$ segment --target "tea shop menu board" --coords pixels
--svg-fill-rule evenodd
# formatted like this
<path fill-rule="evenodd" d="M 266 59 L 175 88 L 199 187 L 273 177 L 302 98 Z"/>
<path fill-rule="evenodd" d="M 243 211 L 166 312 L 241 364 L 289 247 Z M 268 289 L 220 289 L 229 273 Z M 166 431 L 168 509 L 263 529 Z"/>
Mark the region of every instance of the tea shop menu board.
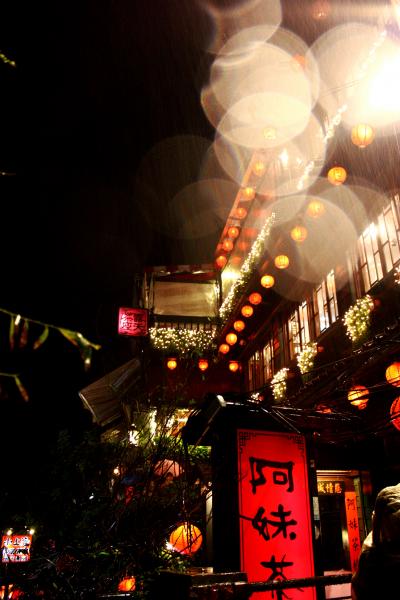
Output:
<path fill-rule="evenodd" d="M 296 434 L 245 430 L 237 430 L 238 456 L 240 538 L 241 570 L 247 573 L 248 581 L 280 581 L 314 576 L 314 565 L 312 539 L 312 528 L 309 497 L 305 437 Z M 315 588 L 302 588 L 277 591 L 257 593 L 253 597 L 269 599 L 289 597 L 293 600 L 316 600 Z"/>

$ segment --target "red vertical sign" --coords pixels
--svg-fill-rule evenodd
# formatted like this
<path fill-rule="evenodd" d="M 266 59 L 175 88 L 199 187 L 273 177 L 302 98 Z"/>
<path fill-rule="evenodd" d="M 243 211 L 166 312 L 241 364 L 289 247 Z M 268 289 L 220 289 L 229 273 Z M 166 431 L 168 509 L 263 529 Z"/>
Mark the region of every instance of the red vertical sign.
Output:
<path fill-rule="evenodd" d="M 146 309 L 136 308 L 128 308 L 122 307 L 119 309 L 118 324 L 118 332 L 120 335 L 133 336 L 146 336 L 148 333 L 148 314 Z"/>
<path fill-rule="evenodd" d="M 357 568 L 361 546 L 360 541 L 360 535 L 358 518 L 356 492 L 345 492 L 345 499 L 346 517 L 348 533 L 349 546 L 351 569 L 354 572 Z"/>
<path fill-rule="evenodd" d="M 303 436 L 295 434 L 245 430 L 238 430 L 239 503 L 241 570 L 247 573 L 249 581 L 277 581 L 314 576 L 314 571 L 311 520 L 308 487 L 308 479 L 305 440 Z M 293 600 L 315 600 L 315 588 L 303 588 L 302 590 L 294 589 L 272 592 L 260 593 L 256 596 L 268 599 L 289 597 Z"/>

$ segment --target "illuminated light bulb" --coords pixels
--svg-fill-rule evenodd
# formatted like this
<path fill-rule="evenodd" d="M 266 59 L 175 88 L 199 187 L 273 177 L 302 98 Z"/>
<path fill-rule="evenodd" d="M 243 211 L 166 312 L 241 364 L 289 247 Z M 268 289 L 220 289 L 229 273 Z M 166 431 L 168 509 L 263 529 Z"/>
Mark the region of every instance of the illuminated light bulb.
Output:
<path fill-rule="evenodd" d="M 238 227 L 234 226 L 232 226 L 228 228 L 227 234 L 229 238 L 236 239 L 239 235 L 240 231 Z"/>
<path fill-rule="evenodd" d="M 291 231 L 290 233 L 291 237 L 294 241 L 298 243 L 302 243 L 307 238 L 308 234 L 307 229 L 303 226 L 295 226 Z"/>
<path fill-rule="evenodd" d="M 244 305 L 241 310 L 241 314 L 245 317 L 248 318 L 252 316 L 254 312 L 254 309 L 249 305 Z"/>
<path fill-rule="evenodd" d="M 253 166 L 253 171 L 256 176 L 259 176 L 263 175 L 266 169 L 266 167 L 263 161 L 259 160 L 255 162 Z"/>
<path fill-rule="evenodd" d="M 275 280 L 273 276 L 267 274 L 263 276 L 262 277 L 260 281 L 261 285 L 266 288 L 270 288 L 274 286 L 275 282 Z"/>
<path fill-rule="evenodd" d="M 239 369 L 239 363 L 236 361 L 229 361 L 229 370 L 232 372 L 237 372 Z"/>
<path fill-rule="evenodd" d="M 216 259 L 216 261 L 215 262 L 218 267 L 218 268 L 223 269 L 225 266 L 227 262 L 227 257 L 224 255 L 219 255 Z"/>
<path fill-rule="evenodd" d="M 241 320 L 236 320 L 233 324 L 234 329 L 239 332 L 243 331 L 245 328 L 245 323 Z"/>
<path fill-rule="evenodd" d="M 235 344 L 236 344 L 237 340 L 238 339 L 236 334 L 233 332 L 231 332 L 226 335 L 226 342 L 231 346 Z"/>
<path fill-rule="evenodd" d="M 177 365 L 177 359 L 175 358 L 169 358 L 167 361 L 167 367 L 169 370 L 173 370 L 176 369 Z"/>
<path fill-rule="evenodd" d="M 255 189 L 249 185 L 242 190 L 242 195 L 248 200 L 253 200 L 255 196 Z"/>
<path fill-rule="evenodd" d="M 230 252 L 233 248 L 234 245 L 232 240 L 228 238 L 222 242 L 222 247 L 226 252 Z"/>
<path fill-rule="evenodd" d="M 278 255 L 277 257 L 276 255 L 274 262 L 275 266 L 279 269 L 286 269 L 289 265 L 289 261 L 290 263 L 288 256 L 284 255 Z"/>
<path fill-rule="evenodd" d="M 347 173 L 344 167 L 338 166 L 336 166 L 331 168 L 328 172 L 327 178 L 331 184 L 336 186 L 341 185 L 344 183 L 347 177 Z"/>
<path fill-rule="evenodd" d="M 208 369 L 209 364 L 207 359 L 199 359 L 198 364 L 198 368 L 203 372 Z"/>
<path fill-rule="evenodd" d="M 227 354 L 230 350 L 230 346 L 227 344 L 224 343 L 219 346 L 219 352 L 223 354 Z"/>
<path fill-rule="evenodd" d="M 235 214 L 236 218 L 240 219 L 244 219 L 247 215 L 247 210 L 243 207 L 237 207 L 235 211 Z"/>
<path fill-rule="evenodd" d="M 369 390 L 365 387 L 360 385 L 355 385 L 349 390 L 348 395 L 348 400 L 352 405 L 357 407 L 357 408 L 361 409 L 365 408 L 368 401 Z"/>
<path fill-rule="evenodd" d="M 352 128 L 351 135 L 351 139 L 354 145 L 360 148 L 364 148 L 370 144 L 373 140 L 375 135 L 373 129 L 370 125 L 362 123 L 357 125 Z"/>
<path fill-rule="evenodd" d="M 251 294 L 250 295 L 248 299 L 251 304 L 256 305 L 260 304 L 262 302 L 262 298 L 261 294 L 255 292 Z"/>
<path fill-rule="evenodd" d="M 318 218 L 324 214 L 326 209 L 325 208 L 324 204 L 318 200 L 313 200 L 308 204 L 307 209 L 307 213 L 310 217 L 314 218 Z"/>

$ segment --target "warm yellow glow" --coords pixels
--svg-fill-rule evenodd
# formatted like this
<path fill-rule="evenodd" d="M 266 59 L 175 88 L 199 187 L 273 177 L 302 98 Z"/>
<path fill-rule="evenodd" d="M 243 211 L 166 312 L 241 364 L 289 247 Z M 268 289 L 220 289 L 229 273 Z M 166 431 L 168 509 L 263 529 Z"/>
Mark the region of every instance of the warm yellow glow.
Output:
<path fill-rule="evenodd" d="M 253 200 L 255 196 L 255 189 L 249 185 L 242 190 L 242 194 L 245 199 L 246 197 L 246 200 Z"/>
<path fill-rule="evenodd" d="M 307 213 L 310 217 L 315 218 L 317 218 L 321 216 L 325 213 L 325 207 L 323 203 L 318 200 L 313 200 L 308 204 L 307 209 Z"/>
<path fill-rule="evenodd" d="M 295 241 L 299 243 L 302 243 L 307 238 L 308 234 L 307 229 L 303 226 L 296 226 L 290 231 L 291 238 Z"/>
<path fill-rule="evenodd" d="M 261 285 L 266 288 L 271 288 L 275 284 L 275 280 L 273 276 L 267 274 L 263 276 L 262 277 L 260 281 Z"/>
<path fill-rule="evenodd" d="M 235 211 L 235 214 L 236 218 L 240 219 L 244 219 L 247 215 L 247 210 L 243 207 L 237 207 Z"/>
<path fill-rule="evenodd" d="M 263 161 L 259 160 L 255 162 L 253 166 L 253 171 L 255 175 L 260 176 L 264 174 L 266 167 Z"/>
<path fill-rule="evenodd" d="M 386 369 L 385 376 L 388 383 L 396 387 L 400 387 L 400 362 L 394 362 Z"/>
<path fill-rule="evenodd" d="M 240 231 L 238 227 L 234 226 L 230 226 L 232 227 L 229 227 L 227 233 L 229 238 L 231 238 L 236 239 L 239 235 Z"/>
<path fill-rule="evenodd" d="M 230 345 L 234 345 L 237 341 L 237 335 L 233 332 L 231 332 L 226 335 L 226 342 Z"/>
<path fill-rule="evenodd" d="M 229 370 L 233 372 L 237 372 L 239 368 L 239 363 L 236 361 L 229 361 Z"/>
<path fill-rule="evenodd" d="M 246 305 L 242 307 L 241 312 L 242 315 L 247 318 L 251 317 L 253 314 L 254 310 L 250 305 Z"/>
<path fill-rule="evenodd" d="M 229 252 L 232 250 L 234 245 L 232 240 L 228 238 L 222 242 L 222 247 L 224 251 Z"/>
<path fill-rule="evenodd" d="M 219 255 L 216 259 L 215 264 L 221 269 L 226 265 L 227 261 L 227 257 L 224 255 Z"/>
<path fill-rule="evenodd" d="M 363 386 L 359 385 L 355 385 L 349 390 L 348 395 L 348 399 L 351 404 L 359 408 L 364 408 L 368 402 L 368 398 L 369 392 L 367 388 Z"/>
<path fill-rule="evenodd" d="M 284 149 L 279 156 L 279 158 L 283 167 L 286 169 L 289 163 L 289 155 L 286 149 Z"/>
<path fill-rule="evenodd" d="M 377 74 L 371 80 L 369 86 L 369 96 L 368 101 L 372 109 L 382 112 L 399 112 L 399 104 L 398 100 L 400 93 L 400 53 L 394 56 L 385 60 L 384 64 L 381 65 Z"/>
<path fill-rule="evenodd" d="M 277 255 L 274 261 L 275 265 L 278 269 L 286 269 L 289 265 L 289 261 L 290 263 L 288 256 L 284 255 Z"/>
<path fill-rule="evenodd" d="M 233 324 L 234 329 L 239 332 L 243 331 L 245 328 L 245 323 L 241 320 L 236 320 Z"/>
<path fill-rule="evenodd" d="M 343 167 L 339 166 L 335 166 L 330 169 L 327 176 L 329 181 L 331 184 L 336 186 L 340 185 L 344 183 L 347 177 L 347 173 L 345 169 Z"/>
<path fill-rule="evenodd" d="M 199 359 L 198 364 L 198 368 L 202 371 L 204 371 L 208 369 L 209 364 L 207 359 Z"/>
<path fill-rule="evenodd" d="M 248 299 L 251 304 L 256 305 L 260 304 L 262 301 L 262 295 L 257 292 L 251 293 Z"/>
<path fill-rule="evenodd" d="M 364 148 L 369 145 L 373 141 L 374 137 L 374 132 L 373 128 L 369 125 L 364 123 L 362 123 L 353 127 L 351 133 L 351 139 L 353 143 L 360 148 Z"/>
<path fill-rule="evenodd" d="M 230 347 L 229 345 L 224 343 L 219 346 L 219 352 L 223 353 L 221 354 L 226 354 L 230 351 Z"/>
<path fill-rule="evenodd" d="M 173 370 L 176 369 L 177 365 L 177 360 L 174 358 L 169 358 L 167 361 L 167 367 L 169 370 Z"/>

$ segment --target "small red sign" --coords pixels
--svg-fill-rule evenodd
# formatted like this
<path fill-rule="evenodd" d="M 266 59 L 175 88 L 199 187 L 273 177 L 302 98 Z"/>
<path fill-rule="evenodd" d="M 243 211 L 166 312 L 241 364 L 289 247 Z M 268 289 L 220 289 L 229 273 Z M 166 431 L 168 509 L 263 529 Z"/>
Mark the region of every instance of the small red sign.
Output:
<path fill-rule="evenodd" d="M 351 568 L 354 573 L 357 568 L 361 548 L 358 516 L 356 492 L 345 492 L 345 499 L 346 515 L 348 534 Z"/>
<path fill-rule="evenodd" d="M 137 308 L 128 308 L 122 307 L 119 309 L 118 328 L 118 332 L 120 335 L 133 336 L 146 336 L 148 333 L 148 313 L 147 309 Z"/>
<path fill-rule="evenodd" d="M 13 535 L 3 535 L 1 547 L 2 555 L 2 563 L 15 562 L 26 562 L 30 560 L 30 549 L 32 540 L 32 536 L 27 534 L 17 535 L 11 534 Z"/>
<path fill-rule="evenodd" d="M 240 547 L 241 557 L 241 570 L 247 573 L 249 581 L 281 581 L 314 576 L 314 567 L 312 529 L 308 487 L 308 478 L 305 439 L 302 435 L 284 433 L 244 430 L 238 430 Z M 287 596 L 294 600 L 315 600 L 315 589 L 311 588 L 286 590 Z M 281 597 L 282 592 L 258 592 L 252 596 L 268 599 Z"/>

